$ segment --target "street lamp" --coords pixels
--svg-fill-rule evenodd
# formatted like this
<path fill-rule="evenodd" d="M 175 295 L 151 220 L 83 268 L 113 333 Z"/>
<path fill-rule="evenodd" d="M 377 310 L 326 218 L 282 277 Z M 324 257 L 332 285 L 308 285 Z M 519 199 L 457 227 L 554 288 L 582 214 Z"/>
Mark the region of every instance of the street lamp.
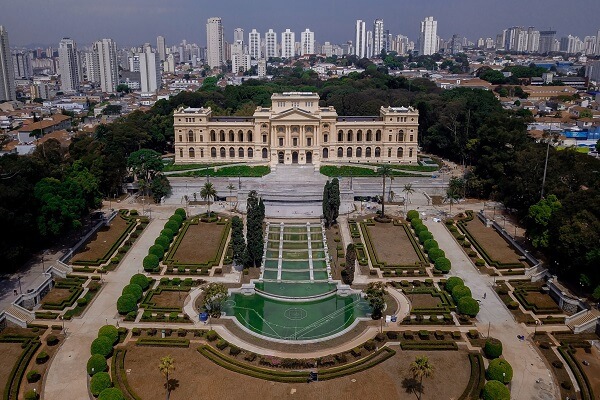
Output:
<path fill-rule="evenodd" d="M 540 321 L 538 320 L 535 321 L 534 333 L 534 337 L 536 336 L 537 330 L 538 325 Z"/>

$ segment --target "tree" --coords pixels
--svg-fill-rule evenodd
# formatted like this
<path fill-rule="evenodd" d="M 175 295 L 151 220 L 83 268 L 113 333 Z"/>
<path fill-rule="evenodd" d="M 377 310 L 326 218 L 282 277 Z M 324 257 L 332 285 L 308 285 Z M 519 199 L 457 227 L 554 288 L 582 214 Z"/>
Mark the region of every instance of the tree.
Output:
<path fill-rule="evenodd" d="M 405 207 L 405 211 L 406 213 L 408 202 L 409 204 L 409 196 L 413 194 L 415 190 L 413 188 L 412 183 L 407 183 L 409 184 L 405 184 L 402 191 L 406 194 L 405 199 L 404 205 Z"/>
<path fill-rule="evenodd" d="M 326 227 L 330 226 L 336 221 L 339 214 L 339 208 L 341 203 L 339 187 L 339 180 L 335 178 L 330 181 L 326 182 L 324 189 L 323 198 L 323 214 L 325 219 L 325 223 Z"/>
<path fill-rule="evenodd" d="M 163 198 L 171 194 L 172 189 L 169 181 L 167 177 L 161 173 L 155 175 L 155 176 L 150 185 L 150 189 L 152 193 L 153 199 L 157 204 L 160 203 Z"/>
<path fill-rule="evenodd" d="M 352 284 L 354 277 L 356 257 L 356 252 L 354 243 L 349 243 L 346 249 L 345 269 L 342 272 L 342 280 L 347 284 Z"/>
<path fill-rule="evenodd" d="M 242 219 L 235 215 L 232 219 L 232 242 L 233 258 L 233 262 L 238 265 L 242 265 L 244 263 L 246 256 L 246 244 L 243 233 L 243 223 Z"/>
<path fill-rule="evenodd" d="M 144 182 L 147 188 L 149 188 L 153 180 L 158 173 L 162 172 L 164 168 L 164 164 L 159 153 L 150 149 L 141 149 L 130 154 L 127 160 L 127 166 L 138 180 Z M 143 192 L 144 195 L 148 194 Z"/>
<path fill-rule="evenodd" d="M 209 312 L 211 316 L 216 317 L 220 316 L 223 302 L 227 299 L 228 294 L 227 289 L 222 283 L 210 283 L 206 288 L 204 294 L 203 307 Z"/>
<path fill-rule="evenodd" d="M 550 234 L 549 225 L 553 219 L 556 212 L 561 209 L 562 205 L 555 195 L 549 195 L 529 208 L 528 217 L 527 219 L 528 223 L 527 236 L 532 239 L 532 244 L 538 248 L 547 248 L 550 243 Z"/>
<path fill-rule="evenodd" d="M 482 393 L 482 398 L 485 400 L 510 400 L 510 391 L 503 383 L 498 381 L 493 380 L 487 382 L 484 387 Z"/>
<path fill-rule="evenodd" d="M 200 192 L 200 194 L 201 198 L 208 202 L 207 215 L 207 217 L 211 215 L 210 211 L 210 207 L 211 201 L 215 199 L 217 194 L 216 190 L 211 182 L 206 182 L 202 188 Z"/>
<path fill-rule="evenodd" d="M 417 356 L 414 361 L 410 365 L 410 370 L 413 375 L 415 379 L 419 379 L 420 385 L 420 390 L 416 391 L 416 397 L 420 400 L 423 392 L 423 388 L 422 383 L 424 378 L 427 378 L 432 376 L 434 372 L 434 367 L 429 361 L 428 356 Z"/>
<path fill-rule="evenodd" d="M 171 354 L 160 358 L 160 362 L 158 367 L 160 371 L 165 377 L 166 381 L 165 385 L 166 389 L 166 399 L 168 400 L 170 396 L 171 386 L 169 380 L 169 376 L 171 372 L 175 370 L 175 361 Z"/>
<path fill-rule="evenodd" d="M 264 247 L 263 225 L 264 221 L 264 204 L 258 197 L 257 191 L 249 191 L 247 202 L 247 245 L 246 249 L 247 259 L 246 261 L 249 266 L 255 267 L 260 265 L 262 258 Z"/>
<path fill-rule="evenodd" d="M 450 216 L 452 213 L 452 205 L 458 201 L 461 197 L 460 193 L 457 189 L 452 187 L 450 185 L 446 192 L 445 201 L 449 203 L 450 205 L 450 212 L 449 210 Z"/>
<path fill-rule="evenodd" d="M 384 218 L 385 216 L 385 209 L 384 211 L 385 203 L 385 191 L 386 177 L 391 176 L 393 170 L 392 169 L 389 165 L 381 165 L 377 170 L 377 174 L 381 176 L 382 176 L 382 190 L 381 205 L 382 203 L 381 217 Z"/>
<path fill-rule="evenodd" d="M 381 282 L 371 282 L 365 290 L 366 298 L 372 308 L 372 319 L 378 319 L 382 317 L 382 312 L 385 306 L 385 301 L 384 297 L 386 293 L 385 283 Z"/>

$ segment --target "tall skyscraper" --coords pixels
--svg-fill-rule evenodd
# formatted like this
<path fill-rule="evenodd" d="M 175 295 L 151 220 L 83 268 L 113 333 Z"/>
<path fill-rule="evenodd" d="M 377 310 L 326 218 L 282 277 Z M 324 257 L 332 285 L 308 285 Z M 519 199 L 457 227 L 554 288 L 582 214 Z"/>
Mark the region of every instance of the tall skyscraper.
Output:
<path fill-rule="evenodd" d="M 373 55 L 378 57 L 383 49 L 385 49 L 384 26 L 383 19 L 377 19 L 374 21 L 373 32 Z"/>
<path fill-rule="evenodd" d="M 315 45 L 314 32 L 313 32 L 308 29 L 307 29 L 301 33 L 301 55 L 310 54 L 315 54 Z"/>
<path fill-rule="evenodd" d="M 14 69 L 13 67 L 8 38 L 8 34 L 4 27 L 0 24 L 0 101 L 16 100 L 16 93 L 14 79 Z"/>
<path fill-rule="evenodd" d="M 293 58 L 295 55 L 295 33 L 290 30 L 291 29 L 286 29 L 286 31 L 282 33 L 281 42 L 281 58 Z"/>
<path fill-rule="evenodd" d="M 595 51 L 595 55 L 600 55 L 600 29 L 599 29 L 596 36 L 596 42 Z"/>
<path fill-rule="evenodd" d="M 106 93 L 115 93 L 119 80 L 117 56 L 117 47 L 115 42 L 111 39 L 103 39 L 94 43 L 94 50 L 98 55 L 100 82 L 102 91 Z"/>
<path fill-rule="evenodd" d="M 248 40 L 249 48 L 249 55 L 253 58 L 257 60 L 261 58 L 261 43 L 260 34 L 256 29 L 252 29 L 252 30 L 249 34 L 249 42 Z"/>
<path fill-rule="evenodd" d="M 162 36 L 158 36 L 157 39 L 157 52 L 159 56 L 160 61 L 164 62 L 166 59 L 166 51 L 165 38 Z"/>
<path fill-rule="evenodd" d="M 366 58 L 366 23 L 361 20 L 357 20 L 355 28 L 355 43 L 354 47 L 355 51 L 354 53 L 359 59 Z"/>
<path fill-rule="evenodd" d="M 240 41 L 243 43 L 244 43 L 244 30 L 241 28 L 236 28 L 234 31 L 234 38 L 233 43 L 237 43 L 235 42 Z"/>
<path fill-rule="evenodd" d="M 539 47 L 538 52 L 541 54 L 545 54 L 549 53 L 553 51 L 554 43 L 555 39 L 556 31 L 549 30 L 547 31 L 540 31 Z"/>
<path fill-rule="evenodd" d="M 151 48 L 145 48 L 143 52 L 138 54 L 139 58 L 139 65 L 141 85 L 141 91 L 144 93 L 156 92 L 161 85 L 160 62 L 157 53 L 153 52 Z"/>
<path fill-rule="evenodd" d="M 438 48 L 437 47 L 437 22 L 432 15 L 431 17 L 427 17 L 421 23 L 419 45 L 419 49 L 420 55 L 431 55 L 437 52 Z"/>
<path fill-rule="evenodd" d="M 78 91 L 82 76 L 81 68 L 75 40 L 68 38 L 63 38 L 59 44 L 59 67 L 61 78 L 61 90 L 68 92 Z"/>
<path fill-rule="evenodd" d="M 366 57 L 368 58 L 372 58 L 373 56 L 373 31 L 368 30 L 366 34 Z"/>
<path fill-rule="evenodd" d="M 276 32 L 273 31 L 273 29 L 269 29 L 269 30 L 265 35 L 265 58 L 268 59 L 274 57 L 278 57 L 277 46 L 277 36 Z"/>
<path fill-rule="evenodd" d="M 94 83 L 100 83 L 101 80 L 100 75 L 99 55 L 97 51 L 90 51 L 92 52 L 87 52 L 83 54 L 83 59 L 85 66 L 85 75 L 87 76 L 87 80 Z"/>
<path fill-rule="evenodd" d="M 208 18 L 207 25 L 207 63 L 212 68 L 216 68 L 225 63 L 224 36 L 223 28 L 221 18 L 218 17 Z"/>
<path fill-rule="evenodd" d="M 30 51 L 20 51 L 22 52 L 12 53 L 12 61 L 14 69 L 14 75 L 15 79 L 29 79 L 33 76 L 32 59 L 32 55 Z"/>

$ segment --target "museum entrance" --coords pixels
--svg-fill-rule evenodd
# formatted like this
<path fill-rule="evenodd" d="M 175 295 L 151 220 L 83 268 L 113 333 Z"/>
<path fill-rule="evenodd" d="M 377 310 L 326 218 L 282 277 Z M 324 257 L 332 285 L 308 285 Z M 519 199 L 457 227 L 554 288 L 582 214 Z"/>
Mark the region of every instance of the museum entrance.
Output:
<path fill-rule="evenodd" d="M 292 152 L 292 164 L 298 164 L 298 153 L 299 152 L 296 151 Z"/>
<path fill-rule="evenodd" d="M 278 151 L 278 163 L 283 164 L 284 162 L 284 152 L 280 151 L 279 153 Z"/>
<path fill-rule="evenodd" d="M 306 163 L 308 164 L 312 164 L 312 153 L 313 152 L 309 151 L 307 152 L 306 153 Z"/>

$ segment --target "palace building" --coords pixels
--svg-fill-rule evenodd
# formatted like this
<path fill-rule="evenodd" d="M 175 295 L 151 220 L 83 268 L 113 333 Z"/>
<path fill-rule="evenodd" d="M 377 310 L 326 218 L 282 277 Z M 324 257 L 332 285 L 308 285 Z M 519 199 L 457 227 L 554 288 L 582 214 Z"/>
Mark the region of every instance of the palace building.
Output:
<path fill-rule="evenodd" d="M 181 107 L 174 112 L 175 150 L 175 164 L 197 163 L 238 162 L 267 163 L 273 168 L 278 164 L 312 164 L 317 169 L 323 163 L 331 162 L 396 163 L 417 164 L 418 111 L 410 107 L 381 107 L 379 116 L 339 116 L 333 107 L 319 107 L 319 94 L 306 92 L 287 92 L 272 95 L 272 104 L 270 108 L 258 107 L 252 117 L 213 116 L 211 108 L 189 108 Z"/>

